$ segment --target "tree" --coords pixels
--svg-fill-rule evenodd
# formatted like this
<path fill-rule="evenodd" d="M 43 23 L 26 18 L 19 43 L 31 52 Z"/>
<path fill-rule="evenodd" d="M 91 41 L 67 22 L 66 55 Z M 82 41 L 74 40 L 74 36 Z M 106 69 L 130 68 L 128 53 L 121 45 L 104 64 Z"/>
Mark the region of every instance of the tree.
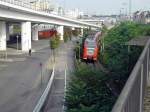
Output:
<path fill-rule="evenodd" d="M 67 112 L 99 112 L 97 111 L 106 112 L 110 112 L 111 109 L 115 101 L 116 97 L 113 96 L 110 90 L 107 86 L 106 83 L 108 79 L 106 74 L 101 71 L 99 71 L 86 65 L 79 65 L 79 67 L 74 71 L 71 79 L 72 79 L 67 90 L 66 101 L 67 108 Z"/>
<path fill-rule="evenodd" d="M 64 31 L 64 42 L 68 42 L 66 41 L 71 40 L 72 34 L 72 30 L 68 28 L 65 28 Z"/>
<path fill-rule="evenodd" d="M 59 47 L 60 41 L 60 36 L 57 34 L 53 35 L 50 39 L 50 47 L 52 51 L 52 54 L 54 58 L 54 63 L 55 61 L 55 49 Z"/>
<path fill-rule="evenodd" d="M 124 22 L 119 25 L 115 26 L 115 27 L 108 31 L 104 38 L 105 40 L 105 54 L 104 52 L 105 60 L 105 68 L 106 66 L 108 70 L 109 69 L 111 75 L 111 79 L 117 86 L 120 91 L 121 91 L 132 70 L 139 56 L 142 51 L 143 47 L 131 46 L 130 47 L 130 53 L 128 50 L 128 46 L 126 43 L 132 39 L 135 38 L 137 38 L 142 35 L 146 35 L 148 33 L 145 33 L 146 31 L 142 29 L 149 29 L 148 27 L 139 25 L 132 22 Z"/>
<path fill-rule="evenodd" d="M 76 29 L 72 31 L 72 33 L 76 38 L 80 33 L 79 29 Z"/>
<path fill-rule="evenodd" d="M 112 89 L 109 89 L 114 87 L 117 91 L 121 92 L 122 89 L 132 70 L 139 56 L 143 49 L 143 47 L 131 46 L 129 52 L 127 42 L 132 39 L 142 35 L 149 35 L 149 27 L 145 26 L 143 26 L 130 22 L 125 22 L 118 25 L 116 26 L 107 32 L 104 36 L 105 46 L 105 68 L 110 72 L 106 73 L 102 72 L 102 70 L 98 70 L 93 67 L 90 67 L 86 65 L 78 65 L 78 66 L 72 74 L 71 80 L 67 89 L 66 100 L 67 112 L 110 112 L 118 96 L 114 96 Z"/>

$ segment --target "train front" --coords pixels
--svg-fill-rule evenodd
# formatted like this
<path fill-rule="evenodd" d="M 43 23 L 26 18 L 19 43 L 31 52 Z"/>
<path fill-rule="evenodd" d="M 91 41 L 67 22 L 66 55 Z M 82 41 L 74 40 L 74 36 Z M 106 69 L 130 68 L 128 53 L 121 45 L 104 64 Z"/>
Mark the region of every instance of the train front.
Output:
<path fill-rule="evenodd" d="M 96 61 L 98 56 L 98 48 L 97 44 L 94 40 L 88 39 L 86 39 L 84 43 L 83 54 L 83 59 L 86 60 L 92 60 Z"/>

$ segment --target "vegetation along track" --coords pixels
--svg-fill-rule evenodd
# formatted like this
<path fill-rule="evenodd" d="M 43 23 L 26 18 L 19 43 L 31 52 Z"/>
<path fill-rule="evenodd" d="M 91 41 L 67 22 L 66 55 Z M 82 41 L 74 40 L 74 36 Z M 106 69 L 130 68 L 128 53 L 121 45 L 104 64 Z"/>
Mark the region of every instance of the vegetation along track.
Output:
<path fill-rule="evenodd" d="M 103 66 L 99 61 L 92 61 L 88 60 L 90 61 L 83 61 L 79 64 L 84 65 L 86 65 L 92 68 L 97 70 L 101 70 L 103 72 L 107 74 L 109 71 L 105 68 Z"/>

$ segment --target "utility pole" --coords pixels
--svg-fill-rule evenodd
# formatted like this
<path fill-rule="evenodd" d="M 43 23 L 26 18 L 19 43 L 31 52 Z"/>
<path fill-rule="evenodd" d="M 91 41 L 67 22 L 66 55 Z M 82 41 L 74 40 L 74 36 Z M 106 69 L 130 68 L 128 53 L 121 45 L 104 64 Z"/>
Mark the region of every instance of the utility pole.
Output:
<path fill-rule="evenodd" d="M 41 73 L 41 87 L 42 89 L 43 81 L 43 65 L 40 61 L 40 67 L 41 71 L 40 69 Z"/>
<path fill-rule="evenodd" d="M 63 15 L 65 15 L 66 7 L 66 0 L 62 0 L 63 13 Z"/>
<path fill-rule="evenodd" d="M 129 18 L 131 21 L 131 17 L 132 7 L 132 2 L 133 1 L 129 0 Z"/>

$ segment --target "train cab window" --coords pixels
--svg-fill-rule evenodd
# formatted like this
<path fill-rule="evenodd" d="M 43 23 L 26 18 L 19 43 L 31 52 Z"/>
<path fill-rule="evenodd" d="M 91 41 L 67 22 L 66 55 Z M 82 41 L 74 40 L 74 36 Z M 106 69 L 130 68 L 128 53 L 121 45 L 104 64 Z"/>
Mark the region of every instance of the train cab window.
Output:
<path fill-rule="evenodd" d="M 96 43 L 94 42 L 88 42 L 87 47 L 90 48 L 95 48 L 96 47 Z"/>

